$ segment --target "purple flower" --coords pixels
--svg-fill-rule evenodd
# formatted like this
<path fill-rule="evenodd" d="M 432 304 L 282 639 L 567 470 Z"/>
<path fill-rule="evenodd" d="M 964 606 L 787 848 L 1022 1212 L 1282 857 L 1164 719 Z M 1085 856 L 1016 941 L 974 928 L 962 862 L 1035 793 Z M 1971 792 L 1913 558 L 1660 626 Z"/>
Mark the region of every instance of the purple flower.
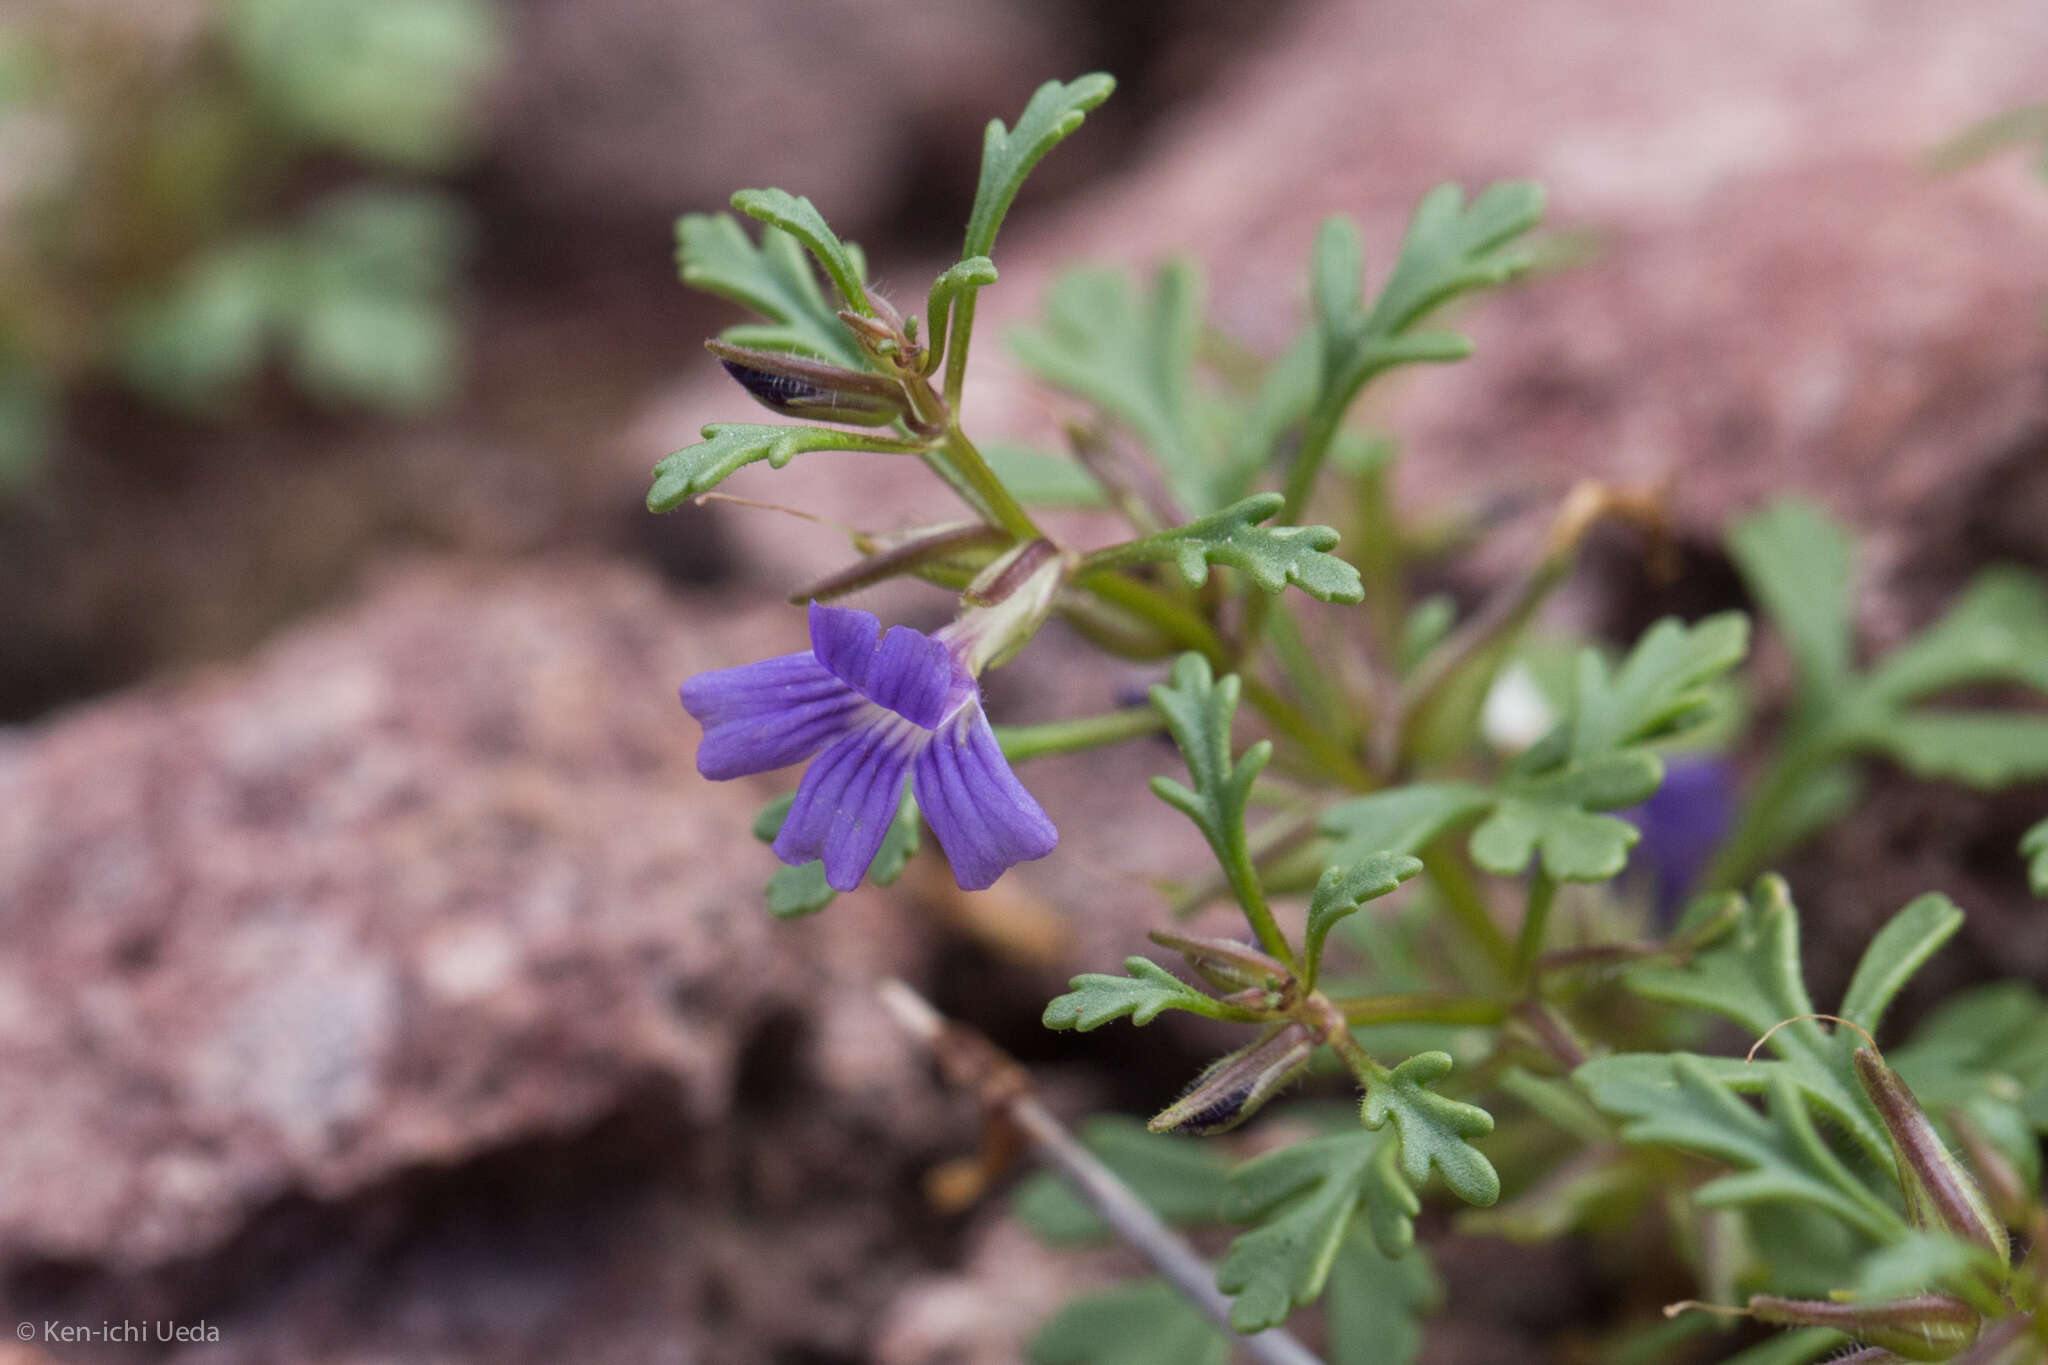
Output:
<path fill-rule="evenodd" d="M 1644 804 L 1621 814 L 1635 823 L 1643 835 L 1636 858 L 1654 875 L 1658 921 L 1668 923 L 1698 884 L 1734 820 L 1733 778 L 1727 761 L 1713 756 L 1681 756 L 1667 760 L 1664 782 Z"/>
<path fill-rule="evenodd" d="M 772 850 L 792 866 L 823 859 L 828 883 L 838 891 L 852 890 L 867 872 L 898 810 L 906 777 L 962 888 L 985 889 L 1013 864 L 1047 855 L 1058 840 L 1054 825 L 1008 767 L 981 707 L 966 640 L 894 625 L 884 635 L 873 613 L 811 604 L 808 614 L 813 649 L 699 675 L 682 685 L 682 704 L 705 729 L 697 760 L 702 775 L 719 781 L 759 773 L 812 757 Z"/>

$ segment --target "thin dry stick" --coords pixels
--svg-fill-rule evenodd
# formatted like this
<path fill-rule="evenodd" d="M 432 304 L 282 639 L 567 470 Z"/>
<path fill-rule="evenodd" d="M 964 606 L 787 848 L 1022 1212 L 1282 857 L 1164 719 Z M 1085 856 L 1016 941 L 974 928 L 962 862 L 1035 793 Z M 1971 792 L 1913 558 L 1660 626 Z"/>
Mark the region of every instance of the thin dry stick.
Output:
<path fill-rule="evenodd" d="M 1171 1285 L 1228 1332 L 1230 1302 L 1215 1286 L 1214 1271 L 1180 1236 L 1169 1228 L 1105 1165 L 1092 1154 L 1033 1095 L 1024 1070 L 978 1033 L 945 1019 L 919 993 L 893 977 L 879 986 L 881 1001 L 905 1031 L 934 1052 L 950 1082 L 973 1090 L 986 1106 L 1012 1124 L 1029 1140 L 1036 1154 L 1093 1207 L 1122 1239 L 1138 1250 Z M 1282 1328 L 1234 1338 L 1262 1365 L 1323 1365 L 1316 1356 Z"/>

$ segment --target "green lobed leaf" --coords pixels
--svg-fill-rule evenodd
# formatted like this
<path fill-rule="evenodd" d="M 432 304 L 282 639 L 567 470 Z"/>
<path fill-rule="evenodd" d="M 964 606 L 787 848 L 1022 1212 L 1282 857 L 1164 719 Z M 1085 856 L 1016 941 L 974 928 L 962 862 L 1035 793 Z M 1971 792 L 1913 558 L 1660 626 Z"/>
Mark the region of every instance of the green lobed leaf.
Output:
<path fill-rule="evenodd" d="M 1768 1073 L 1768 1116 L 1751 1107 L 1704 1058 L 1687 1053 L 1621 1054 L 1587 1061 L 1573 1075 L 1600 1110 L 1622 1120 L 1622 1137 L 1631 1144 L 1670 1147 L 1715 1159 L 1736 1169 L 1699 1188 L 1694 1197 L 1705 1208 L 1781 1202 L 1803 1203 L 1824 1210 L 1880 1242 L 1901 1232 L 1904 1221 L 1842 1164 L 1820 1136 L 1792 1078 L 1782 1070 Z"/>
<path fill-rule="evenodd" d="M 1119 1177 L 1138 1198 L 1168 1223 L 1179 1225 L 1217 1224 L 1228 1219 L 1230 1199 L 1229 1169 L 1215 1145 L 1192 1138 L 1151 1133 L 1143 1122 L 1120 1115 L 1090 1118 L 1079 1130 L 1080 1141 Z M 1061 1178 L 1042 1170 L 1022 1181 L 1012 1198 L 1011 1213 L 1043 1240 L 1061 1244 L 1104 1241 L 1112 1230 Z"/>
<path fill-rule="evenodd" d="M 1080 127 L 1087 113 L 1101 104 L 1115 89 L 1115 80 L 1104 73 L 1091 73 L 1068 83 L 1048 80 L 1033 95 L 1011 129 L 995 119 L 986 127 L 978 187 L 966 233 L 963 258 L 989 255 L 998 231 L 1023 182 L 1035 165 L 1055 146 Z"/>
<path fill-rule="evenodd" d="M 864 315 L 873 313 L 864 285 L 862 260 L 857 251 L 842 243 L 809 198 L 794 195 L 777 188 L 739 190 L 730 197 L 731 207 L 798 240 L 823 268 L 849 309 Z"/>
<path fill-rule="evenodd" d="M 1327 551 L 1338 542 L 1338 532 L 1327 526 L 1261 526 L 1257 524 L 1281 510 L 1285 498 L 1279 493 L 1260 493 L 1187 524 L 1100 552 L 1093 561 L 1103 567 L 1170 559 L 1192 588 L 1206 583 L 1211 563 L 1238 569 L 1265 591 L 1279 593 L 1291 582 L 1321 601 L 1347 603 L 1362 601 L 1363 589 L 1358 569 Z"/>
<path fill-rule="evenodd" d="M 677 259 L 684 284 L 723 297 L 763 316 L 769 322 L 726 329 L 722 337 L 734 344 L 807 353 L 856 370 L 872 367 L 822 292 L 803 245 L 792 235 L 773 226 L 764 228 L 758 248 L 729 213 L 684 215 L 677 223 Z"/>
<path fill-rule="evenodd" d="M 1241 686 L 1235 674 L 1216 679 L 1206 658 L 1189 652 L 1177 659 L 1167 683 L 1150 688 L 1151 702 L 1165 719 L 1187 765 L 1193 789 L 1163 776 L 1151 779 L 1154 792 L 1188 816 L 1200 828 L 1226 869 L 1246 863 L 1245 811 L 1251 788 L 1271 753 L 1271 744 L 1262 740 L 1233 761 L 1229 737 Z"/>
<path fill-rule="evenodd" d="M 1868 684 L 1873 694 L 1894 703 L 1922 698 L 1950 688 L 1979 683 L 2013 683 L 2048 692 L 2048 592 L 2034 575 L 2012 568 L 1993 568 L 1979 575 L 1936 623 L 1888 656 L 1869 673 Z"/>
<path fill-rule="evenodd" d="M 1442 833 L 1490 809 L 1495 798 L 1483 788 L 1457 783 L 1417 783 L 1339 802 L 1324 813 L 1318 828 L 1337 842 L 1328 856 L 1332 862 L 1355 860 L 1381 850 L 1412 854 L 1420 851 Z"/>
<path fill-rule="evenodd" d="M 1499 875 L 1517 875 L 1526 869 L 1532 856 L 1540 856 L 1545 873 L 1560 881 L 1601 881 L 1619 874 L 1641 833 L 1624 819 L 1595 812 L 1636 804 L 1654 792 L 1664 776 L 1661 760 L 1644 749 L 1603 754 L 1539 778 L 1507 778 L 1491 815 L 1473 832 L 1469 849 L 1478 865 Z"/>
<path fill-rule="evenodd" d="M 1964 913 L 1949 898 L 1938 893 L 1927 893 L 1906 904 L 1871 940 L 1859 962 L 1838 1011 L 1841 1016 L 1875 1036 L 1892 999 L 1921 966 L 1961 928 Z"/>
<path fill-rule="evenodd" d="M 1046 1028 L 1090 1031 L 1127 1014 L 1135 1026 L 1147 1025 L 1166 1009 L 1185 1010 L 1213 1017 L 1246 1017 L 1191 987 L 1151 960 L 1133 955 L 1124 962 L 1127 977 L 1088 973 L 1070 978 L 1070 992 L 1054 998 L 1045 1008 L 1042 1022 Z"/>
<path fill-rule="evenodd" d="M 824 428 L 726 423 L 711 423 L 702 429 L 703 442 L 673 452 L 657 464 L 646 505 L 653 512 L 668 512 L 693 497 L 711 489 L 744 466 L 766 459 L 772 468 L 781 469 L 797 454 L 819 451 L 895 451 L 899 448 L 888 440 Z"/>
<path fill-rule="evenodd" d="M 1246 1162 L 1232 1173 L 1233 1218 L 1259 1225 L 1237 1236 L 1217 1271 L 1217 1287 L 1234 1298 L 1230 1321 L 1237 1332 L 1254 1332 L 1282 1324 L 1293 1308 L 1313 1301 L 1322 1291 L 1355 1216 L 1363 1205 L 1376 1247 L 1384 1256 L 1399 1257 L 1413 1249 L 1413 1218 L 1421 1204 L 1395 1165 L 1397 1144 L 1380 1134 L 1355 1132 L 1304 1140 Z"/>
<path fill-rule="evenodd" d="M 1424 317 L 1459 294 L 1504 282 L 1528 267 L 1528 254 L 1509 245 L 1535 225 L 1542 213 L 1542 190 L 1527 182 L 1501 182 L 1489 187 L 1467 208 L 1461 188 L 1447 183 L 1425 195 L 1412 218 L 1393 269 L 1370 310 L 1361 308 L 1362 253 L 1356 228 L 1345 219 L 1328 220 L 1319 233 L 1312 259 L 1311 290 L 1317 330 L 1323 340 L 1324 390 L 1346 401 L 1369 377 L 1397 364 L 1451 361 L 1469 354 L 1470 342 L 1451 333 L 1409 333 Z"/>
<path fill-rule="evenodd" d="M 1365 902 L 1388 894 L 1423 869 L 1420 860 L 1402 854 L 1380 851 L 1359 860 L 1326 867 L 1311 896 L 1304 938 L 1304 991 L 1314 988 L 1323 949 L 1329 931 L 1340 921 L 1358 910 Z"/>
<path fill-rule="evenodd" d="M 1570 727 L 1569 757 L 1577 762 L 1624 747 L 1670 739 L 1697 725 L 1710 714 L 1716 697 L 1710 686 L 1741 662 L 1747 650 L 1749 622 L 1740 612 L 1727 612 L 1690 625 L 1668 618 L 1658 621 L 1641 638 L 1611 677 L 1597 650 L 1581 651 L 1575 683 L 1576 700 Z"/>
<path fill-rule="evenodd" d="M 1849 734 L 1864 747 L 1888 755 L 1915 776 L 1932 779 L 1949 779 L 1988 791 L 2018 782 L 2048 777 L 2048 716 L 1987 710 L 1942 710 L 1926 708 L 1874 718 Z"/>
<path fill-rule="evenodd" d="M 1160 265 L 1149 290 L 1134 292 L 1129 278 L 1120 271 L 1085 268 L 1067 270 L 1054 283 L 1046 298 L 1043 324 L 1013 329 L 1007 338 L 1024 367 L 1045 384 L 1081 398 L 1131 431 L 1154 454 L 1175 495 L 1193 512 L 1213 509 L 1211 460 L 1196 406 L 1193 369 L 1202 323 L 1202 279 L 1192 261 L 1171 260 Z"/>
<path fill-rule="evenodd" d="M 1822 695 L 1833 694 L 1849 678 L 1851 666 L 1851 614 L 1855 548 L 1841 526 L 1812 504 L 1796 498 L 1783 498 L 1737 523 L 1728 534 L 1728 549 L 1749 589 L 1784 634 L 1798 670 L 1802 691 Z"/>
<path fill-rule="evenodd" d="M 1225 1335 L 1170 1285 L 1158 1280 L 1148 1280 L 1073 1299 L 1039 1329 L 1026 1350 L 1031 1365 L 1228 1365 L 1232 1346 Z"/>
<path fill-rule="evenodd" d="M 1421 1319 L 1440 1305 L 1445 1291 L 1426 1250 L 1418 1247 L 1399 1257 L 1387 1257 L 1369 1237 L 1360 1236 L 1354 1228 L 1344 1239 L 1328 1276 L 1329 1365 L 1410 1365 L 1420 1354 L 1424 1337 Z"/>
<path fill-rule="evenodd" d="M 1919 1027 L 1905 1046 L 1890 1050 L 1887 1058 L 1930 1114 L 1940 1117 L 1981 1097 L 2014 1097 L 2033 1124 L 2048 1130 L 2048 1002 L 2026 982 L 2007 981 L 1962 992 L 1946 999 Z"/>
<path fill-rule="evenodd" d="M 1717 1059 L 1718 1076 L 1744 1092 L 1760 1091 L 1782 1070 L 1806 1097 L 1851 1133 L 1881 1170 L 1892 1170 L 1890 1147 L 1878 1119 L 1855 1078 L 1850 1055 L 1860 1040 L 1847 1031 L 1831 1037 L 1812 1019 L 1784 1022 L 1816 1011 L 1804 984 L 1799 945 L 1799 918 L 1782 877 L 1762 877 L 1729 930 L 1681 966 L 1639 965 L 1623 974 L 1628 989 L 1649 998 L 1700 1009 L 1734 1022 L 1755 1038 L 1770 1033 L 1769 1047 L 1781 1060 L 1746 1065 L 1737 1059 Z M 1932 926 L 1926 910 L 1909 907 L 1908 923 L 1921 926 L 1918 931 L 1879 932 L 1866 967 L 1859 967 L 1856 1008 L 1880 1017 L 1903 979 L 1896 968 L 1920 950 L 1917 937 Z"/>
<path fill-rule="evenodd" d="M 1424 1183 L 1433 1164 L 1452 1191 L 1467 1203 L 1484 1207 L 1498 1201 L 1501 1181 L 1492 1165 L 1468 1140 L 1492 1132 L 1494 1120 L 1484 1109 L 1437 1094 L 1426 1087 L 1449 1073 L 1455 1063 L 1447 1052 L 1426 1052 L 1413 1056 L 1382 1076 L 1369 1077 L 1360 1116 L 1369 1129 L 1380 1129 L 1391 1118 L 1399 1135 L 1401 1171 L 1413 1185 Z"/>
<path fill-rule="evenodd" d="M 2030 888 L 2036 896 L 2048 897 L 2048 819 L 2044 819 L 2027 830 L 2021 839 L 2019 849 L 2022 856 L 2028 860 Z"/>

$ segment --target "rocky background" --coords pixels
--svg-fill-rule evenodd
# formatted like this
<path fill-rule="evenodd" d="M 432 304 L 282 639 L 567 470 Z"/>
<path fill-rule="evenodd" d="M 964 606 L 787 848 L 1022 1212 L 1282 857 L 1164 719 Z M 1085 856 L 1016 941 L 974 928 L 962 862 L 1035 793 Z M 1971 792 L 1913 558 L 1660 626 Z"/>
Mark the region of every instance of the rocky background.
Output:
<path fill-rule="evenodd" d="M 1669 485 L 1688 573 L 1671 588 L 1646 586 L 1636 544 L 1604 541 L 1574 596 L 1582 620 L 1629 632 L 1657 613 L 1741 604 L 1717 529 L 1769 492 L 1791 486 L 1826 502 L 1864 536 L 1864 636 L 1878 647 L 1913 629 L 1989 558 L 2048 566 L 2048 193 L 2014 157 L 1953 177 L 1927 174 L 1924 151 L 1966 124 L 2048 92 L 2048 14 L 2029 0 L 1912 7 L 1862 0 L 1720 8 L 1670 0 L 1134 4 L 773 5 L 527 0 L 495 102 L 489 152 L 462 187 L 481 223 L 470 384 L 453 411 L 405 426 L 324 419 L 279 394 L 229 423 L 172 422 L 108 392 L 78 398 L 71 445 L 47 481 L 0 517 L 0 1211 L 0 1288 L 18 1318 L 208 1320 L 221 1340 L 187 1347 L 0 1347 L 0 1361 L 942 1363 L 1005 1361 L 1050 1306 L 1118 1265 L 1040 1250 L 995 1207 L 943 1217 L 921 1195 L 927 1169 L 974 1146 L 976 1126 L 873 1005 L 873 982 L 898 972 L 1029 1060 L 1063 1110 L 1154 1105 L 1194 1069 L 1201 1039 L 1161 1027 L 1073 1041 L 1035 1023 L 1063 976 L 1118 961 L 1159 913 L 1146 879 L 1191 854 L 1177 821 L 1136 794 L 1151 756 L 1047 764 L 1032 781 L 1068 835 L 1058 855 L 971 904 L 930 879 L 845 897 L 816 920 L 778 926 L 757 908 L 768 857 L 746 832 L 765 787 L 702 783 L 672 688 L 688 673 L 795 646 L 802 623 L 776 601 L 840 547 L 730 506 L 652 518 L 639 509 L 650 465 L 736 403 L 696 346 L 724 315 L 671 282 L 668 222 L 745 184 L 788 185 L 872 247 L 882 281 L 925 281 L 958 231 L 985 117 L 1012 114 L 1040 78 L 1108 67 L 1124 88 L 1033 180 L 984 307 L 975 429 L 1045 438 L 1062 409 L 1006 372 L 993 340 L 1074 254 L 1140 265 L 1183 251 L 1207 266 L 1216 316 L 1261 345 L 1292 327 L 1309 238 L 1326 212 L 1357 213 L 1382 264 L 1415 197 L 1437 180 L 1535 176 L 1582 259 L 1469 311 L 1475 360 L 1404 379 L 1372 415 L 1404 436 L 1412 505 L 1507 510 L 1499 573 L 1568 482 L 1587 474 Z M 1973 915 L 1935 984 L 2048 968 L 2011 849 L 2045 793 L 1985 797 L 1900 783 L 1791 870 L 1828 973 L 1910 892 L 1946 886 Z M 1606 1301 L 1580 1251 L 1500 1265 L 1500 1248 L 1450 1238 L 1442 1261 L 1466 1311 L 1432 1338 L 1431 1360 L 1529 1360 Z M 942 506 L 870 465 L 822 456 L 773 496 L 873 526 Z M 1055 645 L 994 680 L 1006 719 L 1097 710 L 1133 679 L 1069 666 Z"/>

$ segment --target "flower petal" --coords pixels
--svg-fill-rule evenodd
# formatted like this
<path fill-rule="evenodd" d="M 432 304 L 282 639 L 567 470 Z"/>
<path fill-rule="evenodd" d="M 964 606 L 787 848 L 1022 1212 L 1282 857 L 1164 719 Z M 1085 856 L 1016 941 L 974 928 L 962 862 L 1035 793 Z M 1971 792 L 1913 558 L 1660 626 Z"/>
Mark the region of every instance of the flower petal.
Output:
<path fill-rule="evenodd" d="M 925 734 L 879 712 L 870 712 L 871 719 L 829 746 L 807 770 L 772 849 L 777 856 L 792 866 L 823 858 L 828 884 L 838 891 L 851 891 L 867 872 L 900 807 L 905 777 Z"/>
<path fill-rule="evenodd" d="M 680 690 L 684 707 L 705 729 L 697 757 L 698 770 L 707 778 L 722 780 L 773 770 L 809 757 L 844 731 L 851 717 L 866 704 L 860 695 L 806 652 L 780 656 L 745 665 L 703 673 L 685 682 Z"/>
<path fill-rule="evenodd" d="M 880 620 L 872 613 L 853 608 L 832 607 L 813 602 L 809 606 L 808 621 L 814 654 L 817 660 L 845 683 L 858 690 L 865 690 L 881 632 Z"/>
<path fill-rule="evenodd" d="M 967 891 L 985 889 L 1013 864 L 1045 856 L 1057 844 L 1057 829 L 1010 769 L 978 704 L 971 703 L 937 733 L 917 759 L 912 779 L 918 804 L 950 861 L 958 884 Z"/>
<path fill-rule="evenodd" d="M 943 642 L 914 629 L 900 625 L 891 627 L 883 638 L 861 691 L 871 700 L 928 730 L 937 727 L 964 691 L 972 691 L 974 683 Z"/>

